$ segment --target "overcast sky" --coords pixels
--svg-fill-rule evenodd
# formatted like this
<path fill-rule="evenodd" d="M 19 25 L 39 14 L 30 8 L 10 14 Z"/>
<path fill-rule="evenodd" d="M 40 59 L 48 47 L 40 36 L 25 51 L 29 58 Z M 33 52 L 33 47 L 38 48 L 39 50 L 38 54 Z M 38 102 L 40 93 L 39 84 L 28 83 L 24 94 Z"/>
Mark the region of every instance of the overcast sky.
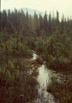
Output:
<path fill-rule="evenodd" d="M 1 10 L 6 9 L 11 9 L 18 8 L 16 9 L 23 8 L 29 8 L 36 9 L 41 11 L 45 11 L 45 10 L 49 13 L 51 11 L 56 11 L 57 10 L 61 13 L 59 14 L 64 14 L 66 16 L 72 16 L 72 0 L 1 0 Z"/>

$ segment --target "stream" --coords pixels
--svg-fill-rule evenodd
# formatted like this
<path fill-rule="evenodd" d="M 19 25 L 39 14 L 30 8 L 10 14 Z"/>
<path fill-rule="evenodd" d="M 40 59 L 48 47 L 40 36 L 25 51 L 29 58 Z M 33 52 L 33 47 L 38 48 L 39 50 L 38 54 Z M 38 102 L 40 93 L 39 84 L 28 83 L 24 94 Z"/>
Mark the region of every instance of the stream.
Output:
<path fill-rule="evenodd" d="M 45 64 L 42 64 L 37 70 L 39 74 L 38 75 L 36 79 L 38 83 L 38 84 L 37 88 L 38 86 L 37 90 L 38 88 L 38 92 L 39 98 L 38 96 L 38 101 L 34 102 L 37 103 L 56 103 L 55 100 L 54 96 L 52 94 L 48 93 L 47 89 L 50 84 L 51 84 L 52 80 L 51 81 L 52 75 L 51 71 L 47 68 Z M 38 55 L 33 53 L 33 57 L 32 60 L 36 60 L 38 56 L 36 56 Z"/>
<path fill-rule="evenodd" d="M 44 102 L 49 103 L 55 103 L 54 100 L 54 99 L 53 95 L 47 92 L 47 88 L 51 83 L 51 76 L 50 72 L 49 72 L 44 64 L 42 64 L 42 66 L 38 68 L 39 74 L 37 78 L 37 80 L 39 84 L 38 93 L 40 97 L 41 103 L 46 103 Z"/>

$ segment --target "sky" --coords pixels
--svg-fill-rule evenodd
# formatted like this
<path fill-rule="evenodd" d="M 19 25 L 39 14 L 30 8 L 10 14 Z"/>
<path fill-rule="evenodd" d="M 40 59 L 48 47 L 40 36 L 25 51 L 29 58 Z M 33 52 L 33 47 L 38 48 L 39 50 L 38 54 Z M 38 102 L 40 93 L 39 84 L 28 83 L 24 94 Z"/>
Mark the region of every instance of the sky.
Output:
<path fill-rule="evenodd" d="M 44 11 L 44 12 L 47 11 L 47 13 L 52 12 L 56 12 L 54 11 L 58 10 L 60 14 L 64 14 L 66 16 L 71 16 L 72 18 L 72 0 L 1 0 L 1 10 L 6 9 L 11 9 L 18 8 L 16 9 L 23 8 L 29 8 L 37 10 Z"/>

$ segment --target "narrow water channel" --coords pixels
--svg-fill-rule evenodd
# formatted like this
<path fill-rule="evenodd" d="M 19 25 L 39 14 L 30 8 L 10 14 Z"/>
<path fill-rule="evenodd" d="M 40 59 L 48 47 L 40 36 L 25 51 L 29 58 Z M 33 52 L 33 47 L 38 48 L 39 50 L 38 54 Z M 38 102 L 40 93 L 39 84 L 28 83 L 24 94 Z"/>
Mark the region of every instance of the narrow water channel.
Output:
<path fill-rule="evenodd" d="M 39 84 L 38 93 L 40 97 L 41 103 L 57 103 L 53 100 L 55 100 L 53 95 L 47 92 L 47 87 L 51 84 L 52 80 L 51 82 L 51 77 L 52 77 L 49 70 L 48 70 L 44 64 L 42 64 L 41 67 L 38 68 L 39 74 L 37 78 L 37 80 Z"/>
<path fill-rule="evenodd" d="M 45 64 L 42 64 L 38 69 L 38 73 L 39 73 L 37 77 L 38 87 L 38 91 L 40 102 L 41 103 L 56 103 L 53 95 L 47 92 L 47 88 L 51 83 L 52 82 L 51 79 L 52 76 L 50 70 L 48 70 Z M 37 60 L 36 59 L 38 56 L 35 54 L 33 54 L 33 60 Z"/>

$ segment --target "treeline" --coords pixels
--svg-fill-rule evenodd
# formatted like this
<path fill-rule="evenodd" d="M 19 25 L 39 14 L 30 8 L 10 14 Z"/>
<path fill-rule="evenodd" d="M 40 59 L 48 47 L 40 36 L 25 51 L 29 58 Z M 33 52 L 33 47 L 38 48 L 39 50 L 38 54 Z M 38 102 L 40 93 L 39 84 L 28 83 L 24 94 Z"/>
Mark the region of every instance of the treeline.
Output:
<path fill-rule="evenodd" d="M 23 10 L 19 10 L 19 12 L 16 8 L 14 11 L 9 10 L 5 11 L 7 10 L 2 10 L 4 11 L 0 12 L 0 16 L 1 20 L 0 23 L 1 27 L 0 32 L 6 32 L 10 34 L 14 33 L 15 34 L 22 34 L 26 36 L 32 35 L 34 32 L 34 36 L 36 33 L 38 36 L 45 35 L 50 36 L 53 32 L 58 31 L 61 33 L 59 34 L 65 34 L 63 33 L 68 34 L 66 33 L 71 34 L 72 30 L 72 19 L 70 18 L 66 18 L 63 16 L 60 21 L 59 13 L 57 10 L 56 15 L 57 16 L 52 15 L 51 12 L 48 16 L 47 14 L 46 11 L 43 17 L 41 14 L 37 15 L 36 13 L 36 11 L 32 17 L 28 12 L 27 10 L 25 14 Z"/>

